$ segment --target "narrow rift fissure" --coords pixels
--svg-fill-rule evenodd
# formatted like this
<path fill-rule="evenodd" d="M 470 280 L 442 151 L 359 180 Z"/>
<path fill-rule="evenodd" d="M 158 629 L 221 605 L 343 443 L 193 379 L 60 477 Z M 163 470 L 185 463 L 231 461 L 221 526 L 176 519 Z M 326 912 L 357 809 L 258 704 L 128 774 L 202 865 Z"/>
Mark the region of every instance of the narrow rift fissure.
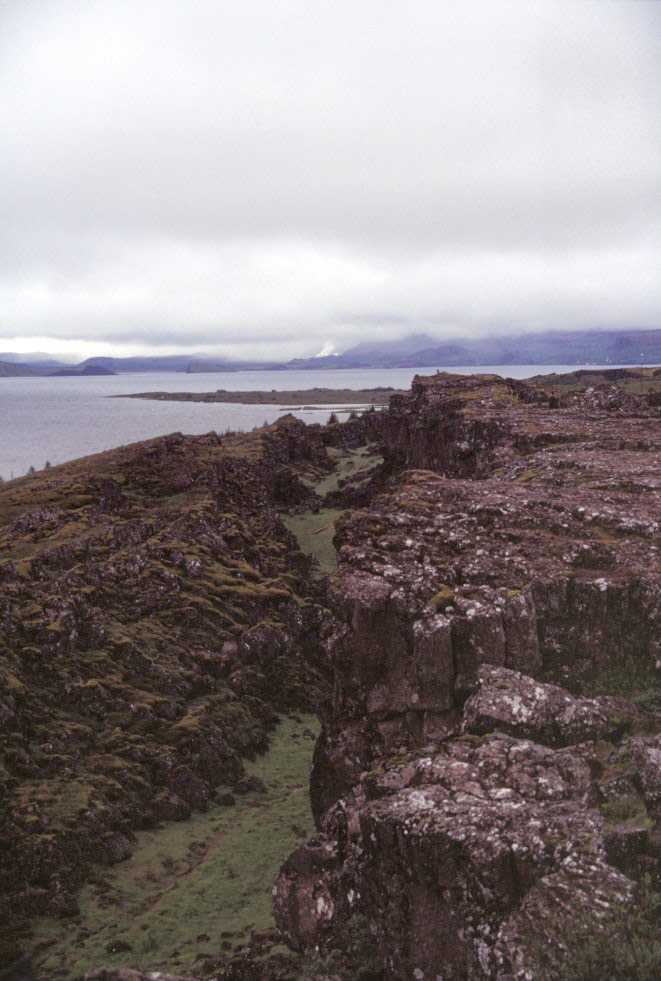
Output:
<path fill-rule="evenodd" d="M 73 981 L 97 967 L 176 971 L 201 975 L 215 967 L 219 955 L 231 957 L 262 935 L 268 942 L 269 956 L 292 953 L 279 942 L 272 914 L 272 887 L 283 861 L 314 832 L 310 803 L 310 775 L 314 749 L 321 727 L 315 714 L 292 712 L 281 716 L 270 736 L 268 748 L 254 760 L 245 760 L 245 792 L 239 793 L 236 786 L 219 786 L 206 810 L 135 833 L 130 856 L 112 867 L 98 865 L 78 895 L 78 914 L 72 918 L 41 917 L 33 921 L 31 933 L 32 964 L 39 978 Z M 383 461 L 371 444 L 349 448 L 328 448 L 331 470 L 313 472 L 302 480 L 312 495 L 302 504 L 280 510 L 280 517 L 303 554 L 312 559 L 311 574 L 324 592 L 324 582 L 337 566 L 334 538 L 337 521 L 348 509 L 342 506 L 344 493 L 367 483 Z"/>

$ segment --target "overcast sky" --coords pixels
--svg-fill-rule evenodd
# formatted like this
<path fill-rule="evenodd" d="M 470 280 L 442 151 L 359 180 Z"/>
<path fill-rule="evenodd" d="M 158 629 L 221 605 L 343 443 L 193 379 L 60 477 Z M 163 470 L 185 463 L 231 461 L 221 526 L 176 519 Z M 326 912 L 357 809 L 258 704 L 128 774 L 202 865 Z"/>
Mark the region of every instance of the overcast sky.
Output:
<path fill-rule="evenodd" d="M 661 326 L 661 4 L 650 0 L 483 0 L 10 0 L 0 1 L 0 349 L 67 351 L 88 354 L 203 350 L 235 356 L 287 357 L 425 329 L 440 336 L 580 326 Z"/>

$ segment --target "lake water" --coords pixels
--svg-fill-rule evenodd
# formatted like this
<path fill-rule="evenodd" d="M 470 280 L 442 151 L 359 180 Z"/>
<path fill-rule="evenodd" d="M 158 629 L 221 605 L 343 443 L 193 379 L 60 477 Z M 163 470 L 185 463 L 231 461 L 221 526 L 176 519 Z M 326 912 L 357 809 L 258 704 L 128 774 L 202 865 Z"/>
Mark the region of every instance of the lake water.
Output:
<path fill-rule="evenodd" d="M 432 374 L 431 368 L 412 369 L 371 369 L 308 371 L 254 371 L 196 374 L 174 373 L 136 373 L 112 376 L 0 378 L 0 476 L 6 479 L 24 474 L 30 466 L 40 469 L 47 460 L 54 464 L 136 441 L 177 431 L 193 434 L 230 429 L 249 430 L 265 421 L 272 422 L 286 411 L 284 406 L 191 403 L 120 399 L 112 399 L 107 396 L 149 391 L 290 390 L 318 387 L 359 389 L 385 386 L 407 388 L 415 374 Z M 508 366 L 446 369 L 456 373 L 495 372 L 508 377 L 524 378 L 536 374 L 576 370 L 574 366 Z M 297 409 L 294 414 L 308 422 L 326 422 L 331 411 L 327 407 L 310 410 Z"/>

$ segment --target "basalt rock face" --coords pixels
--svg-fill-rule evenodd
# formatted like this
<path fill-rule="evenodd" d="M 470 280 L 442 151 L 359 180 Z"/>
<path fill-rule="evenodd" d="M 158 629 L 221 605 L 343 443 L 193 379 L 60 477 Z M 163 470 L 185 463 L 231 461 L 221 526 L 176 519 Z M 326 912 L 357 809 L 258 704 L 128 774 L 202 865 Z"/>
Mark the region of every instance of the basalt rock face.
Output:
<path fill-rule="evenodd" d="M 577 698 L 566 690 L 555 685 L 539 683 L 529 676 L 504 668 L 484 664 L 479 668 L 477 689 L 466 701 L 463 712 L 462 731 L 484 736 L 496 730 L 517 737 L 528 738 L 550 746 L 573 745 L 591 740 L 614 740 L 624 728 L 631 727 L 639 720 L 639 714 L 631 703 L 622 698 L 613 697 Z"/>
<path fill-rule="evenodd" d="M 300 946 L 339 943 L 334 933 L 359 914 L 367 917 L 388 978 L 556 978 L 574 917 L 596 930 L 615 930 L 622 906 L 631 900 L 634 883 L 608 859 L 605 821 L 598 809 L 589 748 L 555 750 L 537 743 L 496 733 L 481 740 L 465 736 L 431 747 L 428 752 L 386 762 L 362 777 L 357 786 L 325 815 L 320 839 L 301 848 L 283 868 L 275 889 L 275 914 Z"/>
<path fill-rule="evenodd" d="M 76 892 L 94 860 L 110 865 L 131 855 L 133 830 L 165 820 L 179 820 L 206 806 L 217 785 L 234 783 L 242 777 L 242 757 L 264 749 L 278 711 L 315 706 L 326 684 L 315 651 L 324 613 L 302 557 L 274 510 L 283 493 L 310 494 L 299 478 L 306 466 L 329 467 L 320 438 L 290 417 L 281 423 L 247 436 L 166 437 L 58 467 L 0 488 L 0 728 L 0 915 L 5 931 L 0 961 L 7 964 L 20 949 L 21 926 L 34 915 L 76 913 Z"/>
<path fill-rule="evenodd" d="M 437 470 L 454 477 L 480 478 L 491 471 L 497 446 L 510 439 L 513 421 L 510 415 L 515 405 L 548 402 L 544 392 L 513 379 L 503 380 L 496 376 L 444 375 L 414 378 L 410 394 L 392 396 L 388 413 L 383 413 L 379 421 L 387 459 L 393 469 L 411 467 Z"/>
<path fill-rule="evenodd" d="M 487 663 L 565 682 L 581 680 L 614 659 L 632 657 L 653 665 L 659 656 L 661 637 L 661 580 L 658 569 L 658 527 L 646 496 L 635 495 L 625 503 L 596 490 L 577 499 L 575 489 L 555 487 L 550 501 L 547 487 L 499 480 L 458 481 L 420 472 L 408 474 L 394 492 L 377 500 L 370 511 L 347 520 L 338 532 L 342 565 L 334 588 L 337 607 L 345 621 L 331 641 L 336 677 L 333 706 L 324 738 L 324 755 L 335 759 L 333 776 L 323 763 L 316 768 L 313 786 L 318 812 L 331 803 L 342 771 L 346 790 L 353 776 L 370 763 L 371 755 L 445 736 L 456 730 L 463 702 L 475 687 L 479 665 Z"/>
<path fill-rule="evenodd" d="M 642 869 L 658 877 L 657 828 L 661 779 L 658 710 L 611 696 L 589 697 L 590 685 L 625 663 L 652 682 L 661 656 L 661 422 L 658 409 L 644 395 L 621 398 L 613 384 L 574 392 L 552 403 L 539 388 L 481 378 L 440 378 L 414 382 L 411 397 L 397 399 L 382 421 L 385 460 L 394 476 L 366 510 L 346 516 L 338 530 L 339 565 L 332 589 L 339 624 L 326 644 L 336 679 L 316 755 L 311 789 L 320 837 L 298 851 L 283 868 L 273 896 L 277 921 L 299 947 L 338 947 L 355 917 L 365 918 L 381 956 L 385 979 L 558 979 L 585 937 L 611 935 L 630 903 Z M 398 465 L 425 467 L 398 474 Z"/>

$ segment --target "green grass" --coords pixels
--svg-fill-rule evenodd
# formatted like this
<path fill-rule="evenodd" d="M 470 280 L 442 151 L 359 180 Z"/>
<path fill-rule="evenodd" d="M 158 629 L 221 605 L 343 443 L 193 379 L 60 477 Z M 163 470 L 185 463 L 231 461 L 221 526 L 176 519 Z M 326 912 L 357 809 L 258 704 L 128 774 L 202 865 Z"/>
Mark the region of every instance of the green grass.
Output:
<path fill-rule="evenodd" d="M 640 707 L 652 711 L 661 711 L 661 683 L 658 672 L 651 658 L 626 655 L 617 661 L 613 660 L 590 677 L 583 680 L 580 685 L 580 694 L 591 697 L 608 695 L 622 697 L 636 704 Z"/>
<path fill-rule="evenodd" d="M 328 475 L 314 484 L 315 493 L 322 497 L 329 493 L 339 490 L 341 480 L 359 474 L 366 475 L 383 462 L 383 457 L 372 453 L 369 447 L 361 447 L 356 450 L 347 452 L 330 449 L 329 454 L 336 462 L 334 470 Z"/>
<path fill-rule="evenodd" d="M 316 512 L 308 511 L 301 514 L 282 514 L 281 518 L 286 527 L 295 537 L 302 552 L 317 559 L 320 575 L 330 575 L 335 571 L 337 564 L 337 556 L 333 541 L 336 522 L 345 511 L 337 508 L 323 508 Z M 383 461 L 383 457 L 373 454 L 371 446 L 362 446 L 355 450 L 347 451 L 331 447 L 328 452 L 335 465 L 332 472 L 314 481 L 306 478 L 305 482 L 321 497 L 340 489 L 340 481 L 347 477 L 364 474 L 366 478 Z"/>
<path fill-rule="evenodd" d="M 336 521 L 344 512 L 340 509 L 324 508 L 316 512 L 306 512 L 302 514 L 290 515 L 282 515 L 283 522 L 288 529 L 295 537 L 302 552 L 306 555 L 313 556 L 318 560 L 320 572 L 324 574 L 330 574 L 335 570 L 337 563 L 336 551 L 333 543 Z"/>
<path fill-rule="evenodd" d="M 250 930 L 272 927 L 271 888 L 280 866 L 297 845 L 312 833 L 308 786 L 312 752 L 319 725 L 313 716 L 284 720 L 274 732 L 269 752 L 245 767 L 248 773 L 258 776 L 267 785 L 267 793 L 238 796 L 236 807 L 212 806 L 207 813 L 194 815 L 190 820 L 139 833 L 133 858 L 111 869 L 102 869 L 96 882 L 85 887 L 80 896 L 81 915 L 73 921 L 42 919 L 35 924 L 34 949 L 51 944 L 37 959 L 39 978 L 80 979 L 89 968 L 103 966 L 190 971 L 199 955 L 218 954 L 223 940 L 236 945 L 246 939 Z M 112 944 L 120 942 L 130 945 L 131 950 L 112 953 Z"/>
<path fill-rule="evenodd" d="M 654 889 L 649 879 L 645 878 L 639 887 L 637 903 L 631 907 L 623 906 L 618 917 L 609 926 L 607 933 L 595 933 L 591 924 L 575 923 L 575 936 L 564 937 L 571 953 L 565 964 L 549 973 L 539 973 L 540 981 L 607 981 L 657 981 L 661 976 L 661 942 L 659 938 L 659 923 L 661 919 L 661 894 Z"/>
<path fill-rule="evenodd" d="M 629 794 L 606 801 L 599 806 L 599 810 L 604 817 L 608 826 L 616 826 L 624 824 L 634 825 L 642 823 L 646 828 L 652 825 L 647 813 L 646 805 L 643 799 L 633 794 Z"/>

